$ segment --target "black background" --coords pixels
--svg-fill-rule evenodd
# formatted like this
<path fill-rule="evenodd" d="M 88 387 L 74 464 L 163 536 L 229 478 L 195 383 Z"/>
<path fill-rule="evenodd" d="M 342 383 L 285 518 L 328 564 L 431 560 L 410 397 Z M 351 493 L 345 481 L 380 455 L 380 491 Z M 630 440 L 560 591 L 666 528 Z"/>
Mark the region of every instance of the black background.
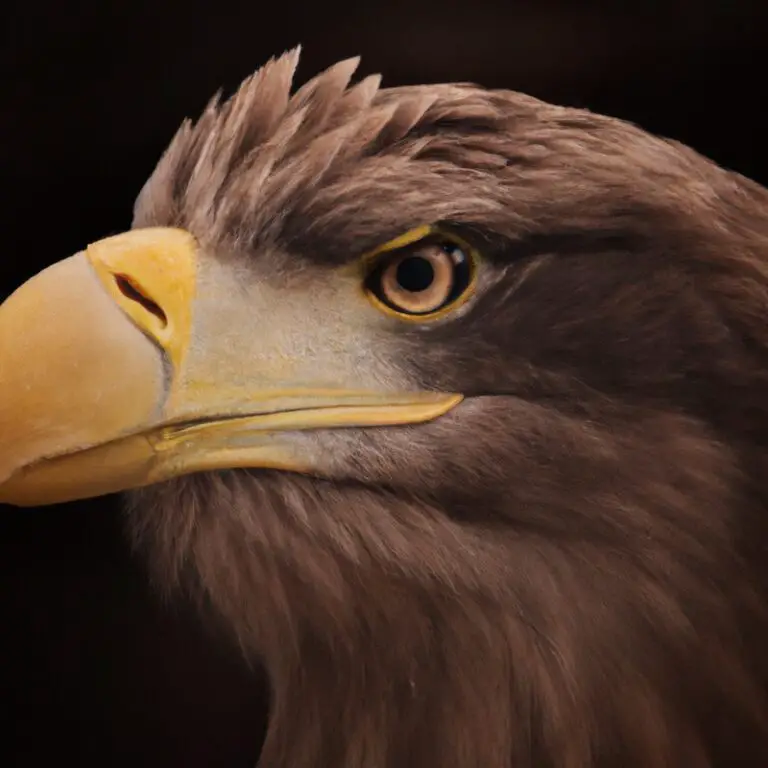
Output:
<path fill-rule="evenodd" d="M 546 100 L 581 106 L 632 120 L 651 131 L 680 139 L 724 165 L 768 183 L 768 118 L 763 114 L 767 2 L 561 2 L 447 4 L 440 2 L 339 5 L 282 3 L 176 1 L 26 2 L 0 11 L 0 301 L 31 274 L 99 238 L 128 228 L 134 197 L 183 117 L 196 116 L 217 87 L 229 91 L 270 56 L 302 42 L 301 81 L 341 58 L 362 53 L 361 74 L 383 72 L 385 85 L 460 80 L 526 91 Z M 10 725 L 0 737 L 0 765 L 36 767 L 56 758 L 84 766 L 254 766 L 265 718 L 265 690 L 259 671 L 248 671 L 233 650 L 207 632 L 186 605 L 165 606 L 155 598 L 124 540 L 115 498 L 37 510 L 0 509 L 0 618 L 2 703 Z"/>

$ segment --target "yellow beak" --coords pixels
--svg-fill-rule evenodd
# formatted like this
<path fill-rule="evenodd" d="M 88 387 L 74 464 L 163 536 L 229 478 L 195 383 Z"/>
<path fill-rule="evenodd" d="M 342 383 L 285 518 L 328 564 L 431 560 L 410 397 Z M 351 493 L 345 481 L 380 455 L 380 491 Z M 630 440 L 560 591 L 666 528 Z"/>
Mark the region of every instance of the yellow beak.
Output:
<path fill-rule="evenodd" d="M 322 386 L 307 380 L 296 386 L 296 366 L 248 346 L 242 330 L 210 319 L 210 306 L 228 306 L 221 318 L 238 318 L 237 297 L 219 287 L 204 267 L 210 264 L 190 234 L 174 228 L 136 230 L 97 242 L 80 253 L 46 269 L 19 288 L 0 307 L 0 502 L 24 506 L 56 503 L 138 487 L 183 474 L 220 468 L 263 467 L 312 472 L 312 460 L 283 437 L 288 431 L 353 426 L 373 426 L 424 422 L 445 413 L 461 400 L 461 395 L 430 392 L 390 393 Z"/>

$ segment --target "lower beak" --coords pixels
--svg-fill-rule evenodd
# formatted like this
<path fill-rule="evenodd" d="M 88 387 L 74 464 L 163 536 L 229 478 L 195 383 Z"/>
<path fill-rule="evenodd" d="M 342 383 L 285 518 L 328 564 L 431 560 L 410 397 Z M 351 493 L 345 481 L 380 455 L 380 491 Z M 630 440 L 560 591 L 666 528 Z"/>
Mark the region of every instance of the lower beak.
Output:
<path fill-rule="evenodd" d="M 193 472 L 236 467 L 260 467 L 312 472 L 311 457 L 300 455 L 285 434 L 297 430 L 393 425 L 431 421 L 461 401 L 460 395 L 430 392 L 386 393 L 312 386 L 310 381 L 298 388 L 279 379 L 280 365 L 269 371 L 246 348 L 235 366 L 213 364 L 217 357 L 207 352 L 228 341 L 205 329 L 205 317 L 197 317 L 201 295 L 211 307 L 211 281 L 200 281 L 201 252 L 191 235 L 179 229 L 136 230 L 97 242 L 84 251 L 50 267 L 21 286 L 0 308 L 0 501 L 21 506 L 50 504 L 135 488 Z"/>

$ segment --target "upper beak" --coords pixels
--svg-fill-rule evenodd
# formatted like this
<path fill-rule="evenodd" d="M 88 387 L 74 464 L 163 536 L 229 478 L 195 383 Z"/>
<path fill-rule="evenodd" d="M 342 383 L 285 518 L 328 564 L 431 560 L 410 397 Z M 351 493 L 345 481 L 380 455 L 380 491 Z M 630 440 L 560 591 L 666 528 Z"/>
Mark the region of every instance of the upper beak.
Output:
<path fill-rule="evenodd" d="M 230 467 L 267 467 L 311 472 L 311 457 L 301 456 L 282 435 L 286 430 L 413 423 L 434 419 L 460 402 L 460 395 L 429 392 L 387 393 L 320 386 L 309 380 L 299 386 L 286 380 L 285 367 L 255 353 L 241 331 L 232 330 L 232 337 L 205 313 L 214 305 L 230 307 L 224 317 L 237 319 L 237 299 L 205 277 L 206 258 L 191 235 L 179 229 L 140 229 L 100 241 L 78 254 L 53 265 L 24 284 L 0 306 L 0 501 L 23 506 L 55 503 L 133 488 L 191 472 Z"/>

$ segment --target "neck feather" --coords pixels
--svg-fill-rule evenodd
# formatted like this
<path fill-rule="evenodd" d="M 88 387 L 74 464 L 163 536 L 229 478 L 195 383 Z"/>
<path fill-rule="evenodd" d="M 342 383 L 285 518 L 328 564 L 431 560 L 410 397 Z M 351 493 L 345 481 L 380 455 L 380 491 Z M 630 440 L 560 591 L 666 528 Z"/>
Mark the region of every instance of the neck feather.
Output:
<path fill-rule="evenodd" d="M 739 612 L 756 605 L 748 587 L 727 588 L 728 601 L 698 571 L 711 553 L 690 552 L 692 562 L 674 561 L 662 542 L 617 548 L 606 542 L 483 529 L 456 522 L 439 510 L 360 487 L 332 485 L 293 476 L 233 472 L 178 480 L 135 495 L 131 518 L 137 542 L 147 544 L 158 583 L 190 583 L 235 634 L 245 654 L 265 665 L 272 689 L 270 725 L 259 765 L 271 768 L 379 768 L 495 766 L 704 765 L 710 737 L 731 751 L 766 729 L 765 700 L 743 651 Z M 705 703 L 728 702 L 730 722 L 725 728 Z M 691 621 L 697 609 L 707 618 L 707 635 Z"/>

